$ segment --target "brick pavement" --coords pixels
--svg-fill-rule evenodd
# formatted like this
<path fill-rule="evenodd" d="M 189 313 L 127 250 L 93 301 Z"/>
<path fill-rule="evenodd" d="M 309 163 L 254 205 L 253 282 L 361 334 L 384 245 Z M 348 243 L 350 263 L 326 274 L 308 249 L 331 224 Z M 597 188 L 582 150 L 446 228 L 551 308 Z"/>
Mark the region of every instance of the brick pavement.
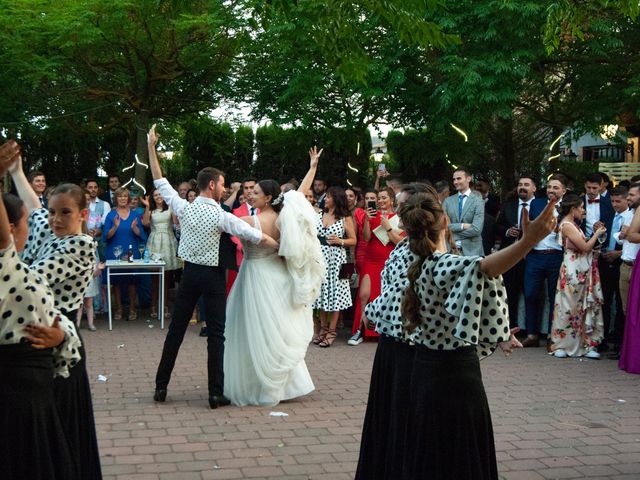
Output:
<path fill-rule="evenodd" d="M 247 478 L 284 479 L 353 479 L 375 343 L 349 347 L 342 338 L 327 350 L 311 346 L 306 359 L 317 390 L 307 397 L 271 408 L 229 407 L 213 410 L 207 408 L 205 339 L 198 337 L 198 327 L 189 327 L 164 405 L 152 402 L 153 382 L 165 332 L 142 321 L 115 323 L 113 332 L 107 331 L 105 321 L 98 321 L 99 332 L 84 332 L 96 414 L 96 421 L 105 480 L 202 480 Z M 618 371 L 617 362 L 550 358 L 540 349 L 521 350 L 508 360 L 497 354 L 481 363 L 492 412 L 500 474 L 504 480 L 582 479 L 640 480 L 640 377 Z M 289 413 L 288 417 L 270 417 L 272 411 Z M 97 381 L 98 373 L 107 376 L 107 382 Z"/>

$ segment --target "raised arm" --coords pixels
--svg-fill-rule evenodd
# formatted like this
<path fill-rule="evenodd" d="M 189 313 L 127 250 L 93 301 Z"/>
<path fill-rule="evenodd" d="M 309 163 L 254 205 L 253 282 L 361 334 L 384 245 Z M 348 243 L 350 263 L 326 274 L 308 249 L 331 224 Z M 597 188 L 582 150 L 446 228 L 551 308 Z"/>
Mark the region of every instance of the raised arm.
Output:
<path fill-rule="evenodd" d="M 38 197 L 32 188 L 23 170 L 21 157 L 19 155 L 16 160 L 9 166 L 9 172 L 15 185 L 18 195 L 23 201 L 29 213 L 30 213 L 37 209 L 42 208 L 42 206 Z"/>
<path fill-rule="evenodd" d="M 233 182 L 231 185 L 231 189 L 232 191 L 228 198 L 224 202 L 224 204 L 228 206 L 231 209 L 233 209 L 233 206 L 236 200 L 238 193 L 242 186 L 242 182 Z"/>
<path fill-rule="evenodd" d="M 313 181 L 316 174 L 319 159 L 323 151 L 323 148 L 318 151 L 316 146 L 309 149 L 310 166 L 308 171 L 302 181 L 297 191 L 298 191 L 304 194 L 312 188 Z"/>
<path fill-rule="evenodd" d="M 507 271 L 522 259 L 537 243 L 543 239 L 555 229 L 556 225 L 556 219 L 554 215 L 555 201 L 550 201 L 540 215 L 533 221 L 529 223 L 528 216 L 526 209 L 522 212 L 523 237 L 510 246 L 504 249 L 491 254 L 481 260 L 481 269 L 491 277 L 495 277 Z"/>
<path fill-rule="evenodd" d="M 606 228 L 603 226 L 597 229 L 589 240 L 585 240 L 578 229 L 578 227 L 568 222 L 563 222 L 560 227 L 563 236 L 572 242 L 576 249 L 577 249 L 584 253 L 590 252 L 597 241 L 599 235 L 606 232 Z"/>
<path fill-rule="evenodd" d="M 17 160 L 20 154 L 20 149 L 18 144 L 14 140 L 9 140 L 0 147 L 0 177 L 4 176 L 9 169 Z M 11 244 L 12 240 L 11 229 L 7 214 L 3 200 L 2 195 L 0 195 L 0 249 L 6 249 Z"/>
<path fill-rule="evenodd" d="M 151 128 L 148 134 L 148 149 L 149 163 L 153 179 L 156 180 L 163 178 L 162 171 L 158 160 L 156 151 L 156 147 L 159 137 L 155 130 L 157 125 L 155 123 Z"/>

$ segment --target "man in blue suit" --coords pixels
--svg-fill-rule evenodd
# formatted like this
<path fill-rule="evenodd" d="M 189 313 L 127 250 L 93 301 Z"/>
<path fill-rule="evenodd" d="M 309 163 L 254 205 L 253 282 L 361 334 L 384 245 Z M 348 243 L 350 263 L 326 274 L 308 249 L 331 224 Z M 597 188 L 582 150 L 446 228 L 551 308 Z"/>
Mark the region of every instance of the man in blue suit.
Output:
<path fill-rule="evenodd" d="M 558 241 L 557 232 L 552 232 L 532 249 L 525 259 L 525 280 L 524 289 L 526 313 L 526 327 L 527 337 L 522 343 L 523 347 L 535 347 L 539 346 L 541 307 L 541 296 L 545 280 L 547 281 L 547 292 L 550 306 L 549 317 L 549 327 L 552 323 L 556 288 L 563 257 L 562 247 Z M 529 210 L 529 217 L 533 220 L 541 213 L 550 200 L 556 199 L 559 205 L 566 192 L 567 179 L 564 175 L 556 174 L 549 179 L 546 189 L 547 198 L 539 198 L 532 201 Z"/>
<path fill-rule="evenodd" d="M 587 176 L 584 187 L 586 194 L 582 197 L 583 199 L 586 215 L 581 227 L 587 239 L 591 237 L 594 231 L 603 225 L 607 230 L 607 236 L 603 246 L 602 252 L 605 252 L 607 246 L 611 243 L 612 225 L 615 214 L 611 201 L 610 195 L 605 196 L 601 194 L 604 182 L 600 173 L 592 173 Z M 599 348 L 600 351 L 606 350 L 609 337 L 609 333 L 611 318 L 611 307 L 613 296 L 609 291 L 604 295 L 603 316 L 605 337 Z M 598 265 L 603 292 L 613 285 L 615 281 L 611 273 L 610 265 L 602 254 L 598 258 Z"/>

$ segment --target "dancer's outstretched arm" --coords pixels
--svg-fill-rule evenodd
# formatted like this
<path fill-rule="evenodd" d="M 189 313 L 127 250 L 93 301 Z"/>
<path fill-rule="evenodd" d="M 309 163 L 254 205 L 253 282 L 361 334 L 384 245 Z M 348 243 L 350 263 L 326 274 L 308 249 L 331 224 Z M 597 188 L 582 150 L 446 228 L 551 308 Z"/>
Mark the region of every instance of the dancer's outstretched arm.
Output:
<path fill-rule="evenodd" d="M 156 152 L 156 147 L 159 137 L 155 130 L 156 123 L 151 128 L 148 134 L 148 145 L 149 163 L 154 181 L 154 185 L 159 191 L 164 200 L 167 204 L 178 217 L 181 213 L 182 209 L 189 204 L 187 200 L 180 198 L 178 194 L 163 176 Z"/>
<path fill-rule="evenodd" d="M 2 177 L 16 161 L 20 154 L 20 149 L 18 144 L 14 140 L 9 140 L 0 147 L 0 177 Z M 12 240 L 11 229 L 10 224 L 3 200 L 2 195 L 0 195 L 0 249 L 6 249 L 11 244 Z"/>
<path fill-rule="evenodd" d="M 156 124 L 154 124 L 148 133 L 148 149 L 149 163 L 153 179 L 156 180 L 163 178 L 162 171 L 158 160 L 156 151 L 156 147 L 159 137 L 155 130 L 156 128 Z"/>
<path fill-rule="evenodd" d="M 9 172 L 15 185 L 18 195 L 23 201 L 29 213 L 30 213 L 37 209 L 42 208 L 42 206 L 38 197 L 32 188 L 23 170 L 22 161 L 21 157 L 19 155 L 9 167 Z"/>
<path fill-rule="evenodd" d="M 311 189 L 316 172 L 320 157 L 323 151 L 323 148 L 318 151 L 316 145 L 309 150 L 310 164 L 309 169 L 301 183 L 297 191 L 304 194 Z"/>

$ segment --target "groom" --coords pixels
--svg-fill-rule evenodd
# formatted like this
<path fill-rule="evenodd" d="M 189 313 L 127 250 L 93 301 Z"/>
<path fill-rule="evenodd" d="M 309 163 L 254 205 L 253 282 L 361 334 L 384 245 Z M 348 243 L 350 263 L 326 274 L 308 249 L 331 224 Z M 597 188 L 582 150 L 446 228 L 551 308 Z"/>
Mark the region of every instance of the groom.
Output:
<path fill-rule="evenodd" d="M 208 166 L 198 173 L 197 180 L 200 194 L 192 204 L 181 198 L 162 175 L 155 149 L 158 138 L 153 125 L 148 136 L 149 161 L 155 185 L 163 198 L 180 220 L 181 232 L 178 254 L 184 261 L 184 268 L 175 303 L 171 320 L 156 377 L 155 401 L 164 403 L 172 371 L 192 313 L 199 298 L 203 297 L 207 331 L 209 405 L 213 410 L 219 406 L 229 405 L 230 401 L 223 395 L 224 375 L 223 367 L 224 349 L 224 335 L 226 315 L 225 268 L 235 263 L 235 249 L 224 249 L 223 232 L 257 244 L 261 243 L 277 248 L 277 242 L 221 208 L 218 202 L 225 188 L 223 172 Z"/>

